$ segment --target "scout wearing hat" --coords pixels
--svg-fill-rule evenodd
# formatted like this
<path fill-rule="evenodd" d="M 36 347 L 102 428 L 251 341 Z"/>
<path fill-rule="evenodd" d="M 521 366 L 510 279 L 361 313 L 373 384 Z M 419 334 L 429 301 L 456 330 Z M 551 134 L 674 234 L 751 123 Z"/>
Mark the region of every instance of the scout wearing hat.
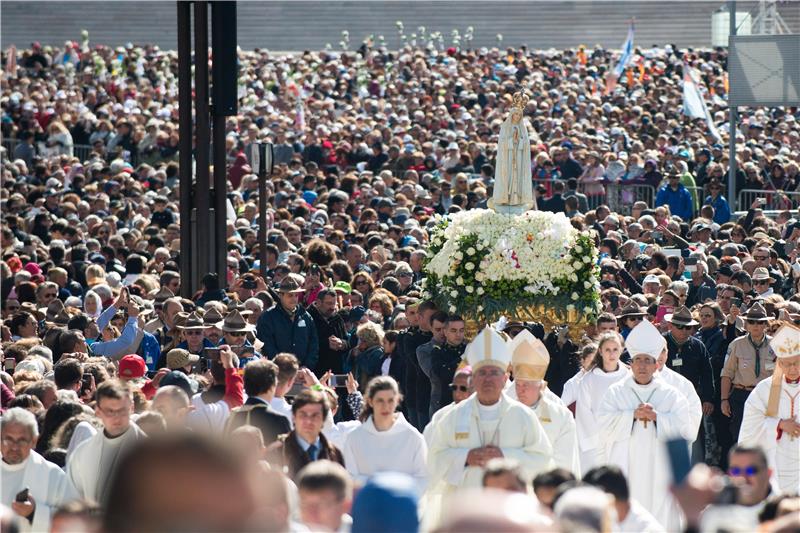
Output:
<path fill-rule="evenodd" d="M 553 458 L 557 467 L 565 468 L 575 472 L 580 471 L 575 420 L 570 411 L 566 408 L 558 397 L 549 390 L 544 379 L 550 360 L 549 352 L 542 342 L 526 329 L 522 329 L 509 343 L 509 349 L 512 354 L 512 370 L 514 377 L 513 385 L 508 391 L 509 396 L 516 399 L 533 410 L 547 435 L 553 449 Z"/>
<path fill-rule="evenodd" d="M 51 301 L 46 308 L 40 308 L 39 312 L 44 314 L 45 325 L 48 327 L 63 327 L 67 325 L 70 319 L 63 302 L 60 299 L 56 299 Z"/>
<path fill-rule="evenodd" d="M 204 332 L 207 326 L 203 323 L 203 318 L 195 312 L 190 314 L 184 319 L 180 325 L 176 324 L 176 328 L 183 333 L 183 339 L 177 346 L 177 348 L 185 349 L 190 353 L 199 354 L 205 348 L 211 348 L 216 345 L 209 339 L 204 337 Z"/>
<path fill-rule="evenodd" d="M 223 333 L 223 343 L 235 348 L 235 352 L 239 356 L 240 368 L 245 366 L 249 361 L 260 358 L 260 354 L 255 349 L 247 338 L 247 334 L 255 330 L 255 326 L 248 323 L 239 311 L 232 311 L 226 315 L 224 320 L 216 324 L 216 327 L 220 329 Z"/>
<path fill-rule="evenodd" d="M 769 318 L 762 304 L 756 301 L 748 310 L 743 317 L 747 334 L 737 338 L 731 342 L 721 373 L 720 394 L 722 413 L 730 418 L 731 428 L 731 437 L 735 443 L 738 439 L 745 403 L 756 385 L 771 376 L 776 366 L 775 355 L 770 347 L 771 336 L 766 335 Z"/>
<path fill-rule="evenodd" d="M 205 339 L 209 340 L 212 344 L 214 346 L 218 345 L 222 335 L 221 329 L 216 326 L 219 322 L 223 321 L 223 317 L 215 307 L 213 307 L 207 311 L 203 317 L 204 335 Z"/>
<path fill-rule="evenodd" d="M 647 315 L 646 309 L 637 305 L 635 301 L 631 300 L 616 314 L 618 321 L 622 324 L 621 332 L 624 337 L 630 332 L 632 328 L 642 321 Z"/>
<path fill-rule="evenodd" d="M 773 470 L 773 483 L 780 492 L 785 493 L 797 492 L 800 481 L 800 330 L 792 324 L 785 324 L 778 330 L 770 341 L 770 347 L 778 360 L 772 376 L 758 383 L 745 402 L 743 420 L 739 434 L 739 442 L 747 446 L 760 445 L 767 454 L 769 468 Z"/>
<path fill-rule="evenodd" d="M 665 315 L 664 320 L 674 325 L 684 328 L 694 327 L 700 324 L 696 321 L 687 307 L 681 305 L 674 313 Z"/>
<path fill-rule="evenodd" d="M 430 464 L 437 465 L 431 473 L 430 486 L 441 484 L 446 492 L 458 488 L 482 486 L 483 464 L 491 458 L 504 456 L 516 459 L 530 476 L 552 467 L 552 448 L 540 423 L 533 410 L 509 398 L 503 391 L 511 358 L 509 346 L 500 333 L 486 326 L 467 347 L 465 357 L 472 368 L 475 394 L 444 411 L 442 415 L 434 418 L 430 432 Z"/>

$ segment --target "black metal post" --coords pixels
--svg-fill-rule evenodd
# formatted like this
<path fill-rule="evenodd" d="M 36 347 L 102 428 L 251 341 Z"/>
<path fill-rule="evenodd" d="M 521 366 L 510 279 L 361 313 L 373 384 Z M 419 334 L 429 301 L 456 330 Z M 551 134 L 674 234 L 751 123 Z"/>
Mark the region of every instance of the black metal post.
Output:
<path fill-rule="evenodd" d="M 257 172 L 259 180 L 259 230 L 258 235 L 260 272 L 262 277 L 266 280 L 267 272 L 267 253 L 266 249 L 268 228 L 267 227 L 267 189 L 266 184 L 272 173 L 273 147 L 272 143 L 260 143 L 257 150 L 258 158 L 258 168 Z"/>
<path fill-rule="evenodd" d="M 227 180 L 225 130 L 226 116 L 213 114 L 213 121 L 214 202 L 215 218 L 214 236 L 214 253 L 216 272 L 218 273 L 221 288 L 227 289 L 227 213 Z"/>
<path fill-rule="evenodd" d="M 179 137 L 179 190 L 180 244 L 181 296 L 190 298 L 195 290 L 192 272 L 192 251 L 191 220 L 193 179 L 192 156 L 192 105 L 191 82 L 191 6 L 190 2 L 177 1 L 178 36 Z"/>
<path fill-rule="evenodd" d="M 736 157 L 736 135 L 738 119 L 737 114 L 737 106 L 729 104 L 729 158 L 728 181 L 728 200 L 731 212 L 735 212 L 738 209 L 746 209 L 750 207 L 738 206 L 737 198 L 736 183 L 737 164 Z M 729 19 L 729 33 L 728 62 L 730 58 L 732 39 L 737 33 L 736 14 L 736 1 L 728 1 Z M 728 100 L 730 103 L 730 87 L 734 80 L 730 80 L 730 63 L 728 63 L 729 83 Z"/>
<path fill-rule="evenodd" d="M 197 192 L 195 205 L 197 209 L 197 246 L 192 250 L 196 258 L 197 273 L 200 278 L 210 271 L 211 261 L 210 237 L 211 233 L 210 222 L 210 201 L 208 192 L 210 188 L 209 171 L 209 158 L 210 138 L 208 44 L 208 5 L 206 1 L 195 1 L 194 5 L 195 13 L 194 27 L 195 47 L 195 98 L 196 120 L 196 188 Z M 224 283 L 223 279 L 219 280 Z"/>

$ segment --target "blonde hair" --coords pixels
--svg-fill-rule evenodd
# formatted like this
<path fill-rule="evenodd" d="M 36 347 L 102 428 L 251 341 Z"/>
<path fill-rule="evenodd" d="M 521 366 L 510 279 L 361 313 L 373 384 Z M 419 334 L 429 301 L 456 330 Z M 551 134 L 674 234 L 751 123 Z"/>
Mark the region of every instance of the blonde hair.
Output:
<path fill-rule="evenodd" d="M 366 322 L 358 327 L 356 333 L 358 338 L 368 346 L 368 347 L 381 346 L 384 338 L 384 331 L 381 326 L 373 322 Z"/>

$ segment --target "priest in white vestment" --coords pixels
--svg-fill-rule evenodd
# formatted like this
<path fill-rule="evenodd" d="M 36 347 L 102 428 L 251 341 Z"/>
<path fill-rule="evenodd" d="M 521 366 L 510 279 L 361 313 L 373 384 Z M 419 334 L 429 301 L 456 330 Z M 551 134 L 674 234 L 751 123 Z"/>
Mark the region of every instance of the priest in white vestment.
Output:
<path fill-rule="evenodd" d="M 687 401 L 688 405 L 688 414 L 692 427 L 694 428 L 693 437 L 689 439 L 689 448 L 692 449 L 692 444 L 697 438 L 703 416 L 702 407 L 702 403 L 693 384 L 686 378 L 669 368 L 665 366 L 668 356 L 668 352 L 664 352 L 659 358 L 657 362 L 657 366 L 658 370 L 657 375 L 667 383 L 677 389 Z M 698 459 L 693 462 L 702 462 L 703 457 Z"/>
<path fill-rule="evenodd" d="M 550 361 L 549 352 L 542 342 L 527 330 L 523 330 L 508 343 L 512 354 L 513 386 L 507 394 L 532 409 L 541 423 L 553 449 L 553 459 L 556 467 L 564 468 L 579 477 L 581 472 L 579 465 L 576 426 L 572 413 L 566 408 L 561 400 L 547 388 L 547 382 L 543 380 Z"/>
<path fill-rule="evenodd" d="M 71 456 L 67 464 L 67 476 L 81 498 L 104 505 L 116 467 L 122 455 L 139 440 L 147 436 L 130 418 L 133 408 L 133 399 L 131 391 L 127 384 L 118 380 L 109 380 L 102 383 L 96 390 L 96 414 L 104 424 L 104 430 L 79 445 Z"/>
<path fill-rule="evenodd" d="M 602 437 L 609 451 L 609 463 L 618 466 L 628 478 L 631 497 L 640 503 L 669 531 L 682 530 L 682 515 L 669 490 L 672 483 L 670 465 L 665 443 L 669 440 L 679 438 L 690 440 L 696 436 L 696 429 L 692 424 L 688 404 L 680 392 L 656 375 L 657 360 L 667 348 L 666 343 L 656 327 L 645 320 L 633 329 L 626 340 L 626 347 L 631 357 L 631 375 L 610 387 L 603 397 L 599 410 L 599 423 L 602 429 Z"/>
<path fill-rule="evenodd" d="M 34 450 L 39 435 L 36 418 L 31 412 L 19 407 L 8 409 L 0 419 L 2 439 L 1 486 L 2 499 L 0 503 L 12 509 L 14 513 L 23 518 L 20 522 L 23 531 L 49 531 L 52 513 L 58 506 L 71 500 L 75 495 L 63 470 L 53 463 L 46 460 Z M 16 502 L 16 496 L 27 487 L 28 496 L 25 502 Z"/>
<path fill-rule="evenodd" d="M 770 345 L 777 358 L 777 364 L 772 376 L 759 382 L 749 396 L 745 404 L 743 421 L 739 435 L 739 443 L 749 446 L 758 445 L 765 449 L 769 466 L 773 471 L 773 486 L 782 493 L 800 493 L 800 330 L 792 325 L 786 324 L 779 329 L 770 341 Z"/>
<path fill-rule="evenodd" d="M 446 412 L 432 429 L 431 443 L 428 461 L 432 483 L 443 479 L 450 490 L 457 488 L 476 488 L 482 485 L 483 466 L 492 458 L 505 457 L 517 460 L 527 475 L 531 477 L 552 467 L 552 448 L 540 423 L 533 411 L 502 393 L 508 378 L 507 371 L 511 357 L 507 344 L 501 335 L 487 326 L 467 348 L 465 355 L 472 369 L 475 394 Z"/>

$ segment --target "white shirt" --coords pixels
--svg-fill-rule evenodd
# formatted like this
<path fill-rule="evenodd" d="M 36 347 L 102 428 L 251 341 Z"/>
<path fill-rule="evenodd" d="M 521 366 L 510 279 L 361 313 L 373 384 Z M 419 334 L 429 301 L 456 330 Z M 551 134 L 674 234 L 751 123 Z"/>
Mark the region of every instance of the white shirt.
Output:
<path fill-rule="evenodd" d="M 662 533 L 665 531 L 663 526 L 655 519 L 652 514 L 636 501 L 631 498 L 629 511 L 624 520 L 618 524 L 618 531 L 628 533 Z"/>
<path fill-rule="evenodd" d="M 290 426 L 293 430 L 293 419 L 291 405 L 286 401 L 284 397 L 279 397 L 275 396 L 270 402 L 270 407 L 276 412 L 284 416 L 289 420 Z"/>

